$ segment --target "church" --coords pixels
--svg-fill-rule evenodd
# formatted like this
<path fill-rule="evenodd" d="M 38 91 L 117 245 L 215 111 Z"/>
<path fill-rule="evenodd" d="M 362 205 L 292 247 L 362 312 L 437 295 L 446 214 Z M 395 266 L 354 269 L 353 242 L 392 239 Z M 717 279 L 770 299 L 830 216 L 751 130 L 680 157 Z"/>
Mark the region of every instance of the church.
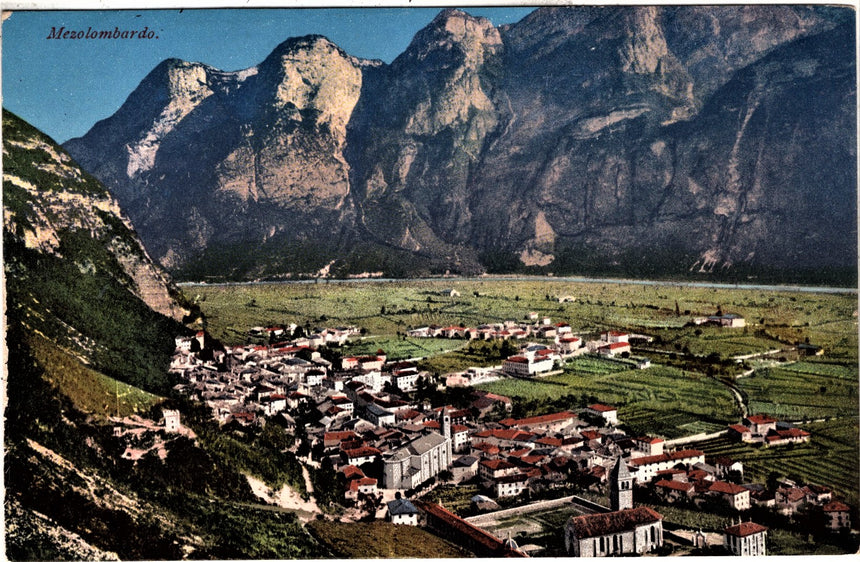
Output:
<path fill-rule="evenodd" d="M 389 453 L 383 457 L 383 487 L 387 489 L 401 489 L 406 490 L 415 488 L 449 467 L 452 461 L 451 417 L 447 410 L 443 409 L 440 421 L 441 434 L 434 432 L 417 437 L 404 446 Z"/>
<path fill-rule="evenodd" d="M 623 460 L 619 457 L 610 474 L 611 489 L 610 500 L 612 511 L 573 517 L 568 521 L 565 531 L 565 545 L 568 554 L 577 557 L 595 557 L 643 554 L 654 550 L 663 545 L 662 515 L 647 507 L 633 508 L 633 484 L 636 476 L 631 474 Z"/>

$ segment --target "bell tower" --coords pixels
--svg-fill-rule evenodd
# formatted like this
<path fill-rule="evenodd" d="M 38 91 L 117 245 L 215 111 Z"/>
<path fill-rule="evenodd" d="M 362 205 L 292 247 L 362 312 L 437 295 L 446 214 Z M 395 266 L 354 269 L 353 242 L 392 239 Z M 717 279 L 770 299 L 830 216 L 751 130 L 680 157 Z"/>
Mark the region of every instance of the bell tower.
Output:
<path fill-rule="evenodd" d="M 442 407 L 440 414 L 440 427 L 442 436 L 446 439 L 446 450 L 447 458 L 445 463 L 446 467 L 452 463 L 453 450 L 452 431 L 452 425 L 450 413 L 447 407 Z"/>
<path fill-rule="evenodd" d="M 610 500 L 610 506 L 613 511 L 619 511 L 625 509 L 629 509 L 633 507 L 633 484 L 636 477 L 630 473 L 626 464 L 620 456 L 610 474 L 611 485 Z"/>

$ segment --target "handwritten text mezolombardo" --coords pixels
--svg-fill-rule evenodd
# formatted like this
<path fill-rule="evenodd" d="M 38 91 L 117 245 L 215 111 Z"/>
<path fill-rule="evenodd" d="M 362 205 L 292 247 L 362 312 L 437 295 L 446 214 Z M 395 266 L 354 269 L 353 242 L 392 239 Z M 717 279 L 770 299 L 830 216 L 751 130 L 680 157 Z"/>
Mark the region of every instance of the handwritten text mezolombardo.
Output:
<path fill-rule="evenodd" d="M 59 29 L 52 27 L 46 39 L 108 39 L 113 40 L 136 39 L 158 39 L 158 35 L 152 30 L 145 27 L 141 30 L 121 30 L 117 27 L 113 30 L 95 30 L 90 26 L 86 31 L 80 30 L 66 30 L 65 26 L 61 26 Z"/>

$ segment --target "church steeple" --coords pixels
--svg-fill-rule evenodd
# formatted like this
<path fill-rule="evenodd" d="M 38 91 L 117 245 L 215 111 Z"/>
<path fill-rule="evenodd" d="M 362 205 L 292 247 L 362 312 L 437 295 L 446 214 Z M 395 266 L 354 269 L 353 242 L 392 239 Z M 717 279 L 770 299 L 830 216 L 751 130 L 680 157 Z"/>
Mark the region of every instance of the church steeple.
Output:
<path fill-rule="evenodd" d="M 633 507 L 633 483 L 636 477 L 630 473 L 626 464 L 620 456 L 610 474 L 610 483 L 611 487 L 610 498 L 610 506 L 613 511 L 617 511 L 625 509 L 629 509 Z"/>

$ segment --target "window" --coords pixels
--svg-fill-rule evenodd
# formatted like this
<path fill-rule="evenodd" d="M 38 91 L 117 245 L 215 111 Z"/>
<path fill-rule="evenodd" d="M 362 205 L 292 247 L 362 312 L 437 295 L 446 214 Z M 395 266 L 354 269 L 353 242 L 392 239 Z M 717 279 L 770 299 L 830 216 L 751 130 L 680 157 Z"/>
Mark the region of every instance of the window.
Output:
<path fill-rule="evenodd" d="M 651 538 L 651 542 L 654 543 L 656 542 L 656 534 L 655 527 L 653 526 L 651 526 L 650 531 Z"/>

